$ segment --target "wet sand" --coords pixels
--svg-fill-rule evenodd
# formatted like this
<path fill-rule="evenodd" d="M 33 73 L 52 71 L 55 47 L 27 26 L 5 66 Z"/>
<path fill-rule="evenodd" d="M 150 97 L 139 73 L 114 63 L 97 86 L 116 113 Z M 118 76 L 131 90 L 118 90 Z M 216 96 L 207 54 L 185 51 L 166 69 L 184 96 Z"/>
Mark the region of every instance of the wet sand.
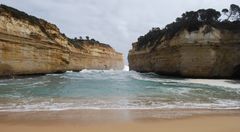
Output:
<path fill-rule="evenodd" d="M 62 132 L 77 132 L 81 131 L 94 132 L 131 132 L 135 131 L 140 132 L 194 132 L 240 132 L 240 110 L 228 110 L 224 111 L 220 110 L 216 111 L 206 110 L 168 110 L 164 111 L 156 110 L 72 110 L 70 111 L 46 112 L 0 112 L 0 128 L 1 132 L 55 132 L 53 131 Z"/>

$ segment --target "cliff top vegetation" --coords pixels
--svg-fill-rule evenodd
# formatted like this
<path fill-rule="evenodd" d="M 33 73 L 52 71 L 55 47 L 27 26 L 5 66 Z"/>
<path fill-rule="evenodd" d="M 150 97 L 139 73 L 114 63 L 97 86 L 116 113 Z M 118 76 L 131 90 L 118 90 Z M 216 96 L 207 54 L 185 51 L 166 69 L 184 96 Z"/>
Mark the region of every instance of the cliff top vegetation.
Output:
<path fill-rule="evenodd" d="M 46 28 L 50 29 L 57 30 L 60 32 L 56 25 L 50 23 L 42 19 L 38 18 L 34 16 L 28 15 L 27 13 L 23 12 L 11 7 L 1 4 L 0 5 L 0 15 L 5 16 L 13 17 L 20 20 L 29 22 L 29 24 L 35 25 L 40 27 L 41 31 L 46 34 L 49 38 L 50 39 L 54 40 L 54 38 L 55 36 L 47 32 Z M 67 38 L 69 42 L 69 44 L 73 44 L 73 46 L 77 48 L 81 48 L 80 44 L 85 44 L 98 45 L 104 47 L 111 48 L 111 46 L 106 44 L 103 44 L 98 41 L 94 40 L 96 39 L 90 39 L 87 35 L 85 40 L 81 37 L 72 39 L 67 37 L 65 34 L 61 33 L 60 33 L 63 37 Z"/>
<path fill-rule="evenodd" d="M 153 28 L 145 35 L 138 38 L 137 46 L 137 50 L 144 48 L 149 45 L 153 45 L 155 43 L 161 43 L 162 39 L 168 40 L 175 36 L 177 33 L 183 30 L 187 30 L 190 32 L 194 31 L 199 30 L 199 28 L 205 25 L 208 25 L 216 28 L 221 29 L 229 30 L 235 32 L 240 32 L 240 8 L 238 5 L 232 4 L 229 9 L 223 9 L 221 12 L 214 9 L 200 9 L 197 11 L 191 11 L 183 13 L 181 17 L 175 18 L 177 19 L 173 22 L 167 25 L 166 26 L 165 28 L 161 29 L 159 27 Z"/>
<path fill-rule="evenodd" d="M 86 36 L 85 40 L 84 38 L 80 36 L 79 38 L 75 37 L 74 39 L 68 38 L 68 41 L 73 44 L 76 48 L 80 48 L 82 44 L 83 45 L 84 44 L 95 45 L 107 48 L 112 48 L 110 45 L 101 43 L 98 41 L 92 38 L 91 40 L 89 36 Z"/>

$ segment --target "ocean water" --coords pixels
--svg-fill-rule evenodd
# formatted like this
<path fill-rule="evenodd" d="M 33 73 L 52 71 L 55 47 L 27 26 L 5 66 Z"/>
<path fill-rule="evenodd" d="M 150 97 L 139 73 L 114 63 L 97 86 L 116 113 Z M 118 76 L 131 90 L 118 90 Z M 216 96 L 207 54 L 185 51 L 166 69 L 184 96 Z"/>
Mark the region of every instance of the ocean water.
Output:
<path fill-rule="evenodd" d="M 110 70 L 108 71 L 84 70 L 80 72 L 69 72 L 62 74 L 52 74 L 30 78 L 16 79 L 0 80 L 0 111 L 14 112 L 19 111 L 51 111 L 85 109 L 94 109 L 98 110 L 107 109 L 240 109 L 240 82 L 233 80 L 196 79 L 185 79 L 162 76 L 152 73 L 139 73 L 132 71 L 127 71 L 127 67 L 124 71 L 116 71 Z"/>

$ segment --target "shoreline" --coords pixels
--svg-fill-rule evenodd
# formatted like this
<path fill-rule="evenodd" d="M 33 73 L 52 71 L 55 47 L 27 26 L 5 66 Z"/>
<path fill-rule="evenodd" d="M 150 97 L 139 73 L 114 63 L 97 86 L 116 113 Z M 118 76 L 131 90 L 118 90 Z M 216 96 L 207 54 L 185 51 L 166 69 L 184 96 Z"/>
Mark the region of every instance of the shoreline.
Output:
<path fill-rule="evenodd" d="M 239 132 L 240 128 L 239 121 L 240 123 L 240 110 L 216 111 L 201 111 L 195 110 L 187 111 L 189 110 L 182 111 L 152 111 L 140 110 L 131 111 L 115 110 L 108 111 L 104 110 L 88 110 L 82 111 L 77 110 L 72 111 L 44 112 L 28 112 L 14 113 L 0 112 L 0 127 L 2 131 L 7 132 L 50 132 L 54 131 L 63 132 L 67 131 L 74 132 L 84 131 L 91 132 L 104 132 L 108 131 L 121 132 L 130 132 L 134 131 L 143 132 L 157 132 L 161 131 L 166 132 L 193 132 L 191 131 L 200 132 Z M 161 115 L 167 115 L 166 112 L 174 117 L 174 114 L 179 112 L 183 114 L 185 113 L 185 116 L 168 118 L 168 116 L 162 117 Z"/>
<path fill-rule="evenodd" d="M 72 110 L 50 111 L 40 111 L 6 112 L 0 112 L 0 124 L 8 122 L 22 123 L 25 124 L 32 123 L 28 121 L 31 121 L 45 124 L 43 123 L 49 122 L 46 124 L 53 122 L 59 122 L 59 123 L 63 122 L 67 123 L 68 122 L 72 123 L 73 122 L 80 122 L 84 124 L 94 123 L 104 123 L 102 122 L 108 123 L 117 122 L 115 123 L 122 122 L 129 122 L 154 121 L 183 119 L 201 117 L 224 116 L 236 116 L 240 118 L 240 109 L 225 110 L 221 109 L 218 110 L 214 109 L 171 109 L 167 110 L 151 109 L 146 110 L 142 109 L 137 110 L 125 109 L 97 110 L 89 109 L 81 110 Z"/>

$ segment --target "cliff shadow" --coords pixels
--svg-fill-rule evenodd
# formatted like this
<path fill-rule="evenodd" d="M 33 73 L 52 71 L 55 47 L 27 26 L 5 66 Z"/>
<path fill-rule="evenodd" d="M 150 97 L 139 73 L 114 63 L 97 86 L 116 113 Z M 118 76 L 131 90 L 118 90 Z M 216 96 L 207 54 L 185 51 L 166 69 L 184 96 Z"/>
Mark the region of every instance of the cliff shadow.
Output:
<path fill-rule="evenodd" d="M 236 79 L 240 80 L 240 64 L 235 67 L 234 68 L 233 77 Z M 240 82 L 239 81 L 239 83 L 240 83 Z"/>

